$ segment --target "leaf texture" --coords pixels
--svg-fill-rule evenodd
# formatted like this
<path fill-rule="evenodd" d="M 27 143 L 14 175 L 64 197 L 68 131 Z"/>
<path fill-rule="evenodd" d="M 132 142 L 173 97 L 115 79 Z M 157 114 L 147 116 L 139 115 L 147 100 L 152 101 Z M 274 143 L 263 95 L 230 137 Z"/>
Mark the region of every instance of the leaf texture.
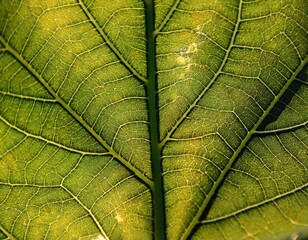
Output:
<path fill-rule="evenodd" d="M 307 75 L 308 29 L 307 21 L 308 7 L 304 0 L 284 1 L 229 1 L 141 0 L 114 1 L 82 0 L 75 1 L 1 0 L 0 6 L 0 239 L 256 239 L 304 239 L 308 231 L 308 138 L 307 131 L 308 109 Z"/>

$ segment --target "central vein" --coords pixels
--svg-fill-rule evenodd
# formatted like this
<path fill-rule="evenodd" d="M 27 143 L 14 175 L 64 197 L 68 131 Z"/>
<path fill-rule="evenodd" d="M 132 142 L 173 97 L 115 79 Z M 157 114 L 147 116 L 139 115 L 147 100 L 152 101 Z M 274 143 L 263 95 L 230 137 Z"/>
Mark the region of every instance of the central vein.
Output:
<path fill-rule="evenodd" d="M 147 84 L 148 108 L 149 113 L 150 135 L 151 153 L 152 167 L 152 171 L 154 183 L 153 195 L 153 199 L 154 207 L 153 205 L 154 217 L 154 231 L 155 239 L 164 240 L 165 238 L 165 224 L 163 190 L 162 175 L 161 154 L 159 146 L 158 104 L 157 93 L 156 65 L 155 53 L 156 51 L 155 47 L 154 24 L 154 5 L 153 0 L 145 0 L 146 9 L 147 41 L 147 66 L 148 80 Z"/>

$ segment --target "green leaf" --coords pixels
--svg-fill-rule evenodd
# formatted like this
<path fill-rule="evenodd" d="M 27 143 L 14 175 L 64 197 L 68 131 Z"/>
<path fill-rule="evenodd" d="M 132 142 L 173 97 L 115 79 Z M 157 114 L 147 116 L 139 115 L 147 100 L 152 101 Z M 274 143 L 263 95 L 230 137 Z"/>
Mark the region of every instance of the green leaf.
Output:
<path fill-rule="evenodd" d="M 108 1 L 88 0 L 0 0 L 0 239 L 232 239 L 304 239 L 308 232 L 308 91 L 307 87 L 308 9 L 305 0 L 265 1 L 219 0 L 215 1 L 147 0 Z"/>

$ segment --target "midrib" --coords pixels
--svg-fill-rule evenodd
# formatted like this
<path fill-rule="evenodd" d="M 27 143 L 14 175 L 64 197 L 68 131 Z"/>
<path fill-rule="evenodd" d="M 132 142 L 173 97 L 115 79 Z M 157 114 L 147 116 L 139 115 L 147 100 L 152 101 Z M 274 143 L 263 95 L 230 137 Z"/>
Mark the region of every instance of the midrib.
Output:
<path fill-rule="evenodd" d="M 158 240 L 162 240 L 166 239 L 165 229 L 165 216 L 163 187 L 162 174 L 161 151 L 159 147 L 159 133 L 158 102 L 157 89 L 156 66 L 156 61 L 155 57 L 156 51 L 155 47 L 154 18 L 154 0 L 145 0 L 146 16 L 146 23 L 147 53 L 147 65 L 148 81 L 146 84 L 147 97 L 148 102 L 149 122 L 151 155 L 152 169 L 153 179 L 154 183 L 153 194 L 153 203 L 154 225 L 154 238 Z"/>

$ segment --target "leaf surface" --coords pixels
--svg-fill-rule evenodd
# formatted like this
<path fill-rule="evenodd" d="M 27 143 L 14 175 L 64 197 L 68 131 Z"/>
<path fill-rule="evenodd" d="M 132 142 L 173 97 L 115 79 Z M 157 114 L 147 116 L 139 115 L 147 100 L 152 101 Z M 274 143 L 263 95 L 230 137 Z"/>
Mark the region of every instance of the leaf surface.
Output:
<path fill-rule="evenodd" d="M 119 1 L 73 0 L 53 1 L 15 1 L 1 0 L 0 7 L 0 239 L 267 239 L 304 238 L 308 231 L 308 145 L 307 124 L 308 116 L 307 67 L 307 5 L 304 0 L 286 1 L 194 1 L 172 0 L 146 1 L 135 0 Z"/>

